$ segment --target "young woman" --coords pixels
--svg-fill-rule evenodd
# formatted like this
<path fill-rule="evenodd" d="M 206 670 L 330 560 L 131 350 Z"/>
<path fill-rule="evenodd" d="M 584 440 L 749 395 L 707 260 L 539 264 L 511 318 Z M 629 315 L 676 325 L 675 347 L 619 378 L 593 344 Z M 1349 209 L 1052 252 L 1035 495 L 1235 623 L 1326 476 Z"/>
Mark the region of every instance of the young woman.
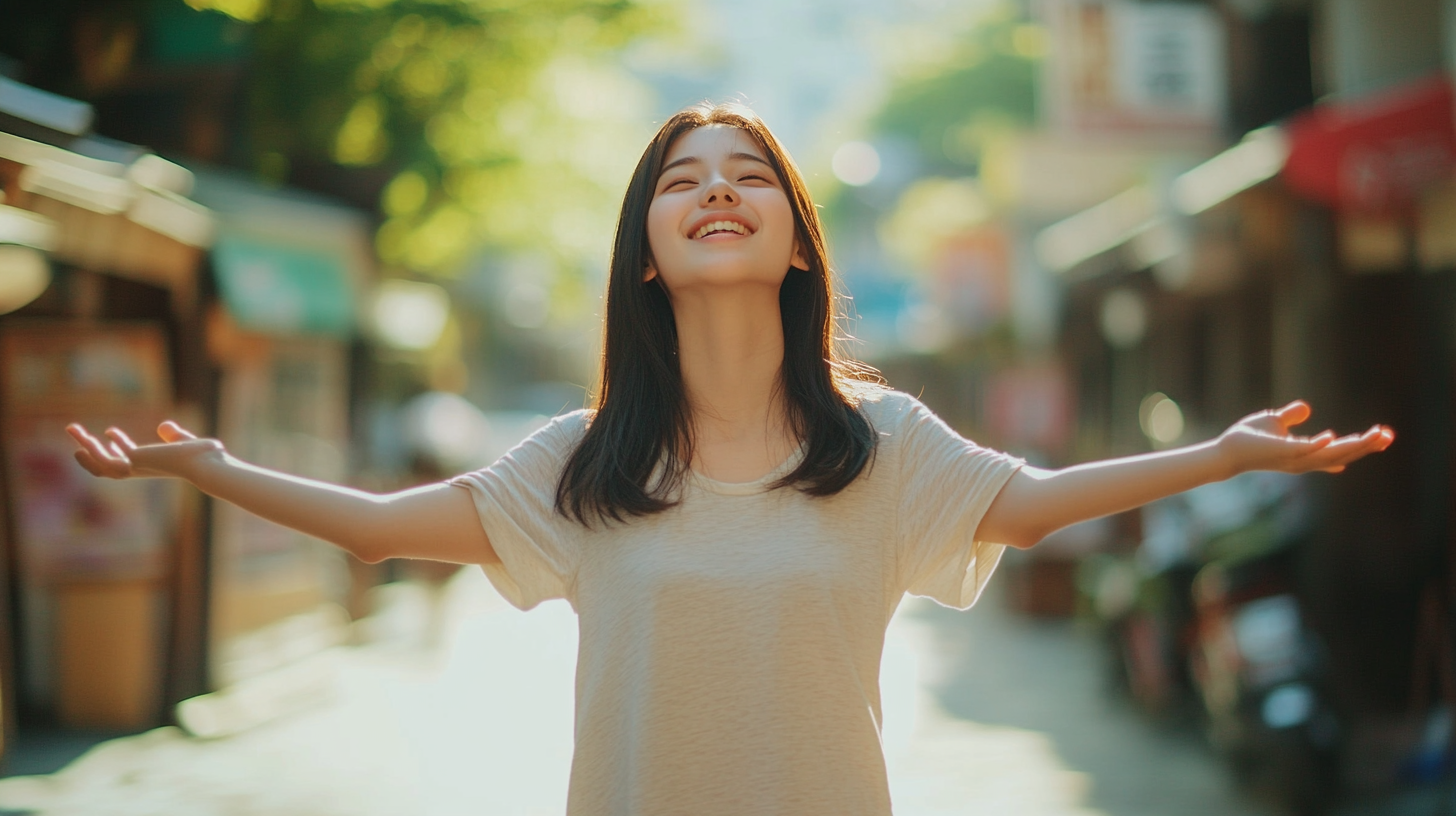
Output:
<path fill-rule="evenodd" d="M 114 428 L 101 440 L 72 424 L 79 462 L 98 477 L 180 477 L 216 497 L 328 541 L 371 563 L 398 556 L 480 565 L 503 596 L 524 610 L 548 598 L 566 598 L 579 615 L 576 746 L 568 805 L 572 816 L 604 814 L 889 814 L 890 806 L 880 741 L 879 665 L 885 627 L 907 591 L 962 609 L 972 605 L 1006 546 L 1029 547 L 1056 529 L 1254 469 L 1335 471 L 1394 440 L 1381 425 L 1354 436 L 1291 434 L 1311 413 L 1303 402 L 1251 415 L 1211 441 L 1181 449 L 1048 471 L 962 439 L 912 397 L 877 385 L 872 373 L 836 353 L 834 300 L 821 225 L 800 173 L 761 120 L 743 108 L 699 106 L 671 117 L 648 146 L 625 195 L 611 265 L 601 379 L 594 408 L 559 417 L 488 469 L 401 493 L 376 495 L 255 468 L 169 421 L 158 429 L 163 443 L 138 446 Z"/>

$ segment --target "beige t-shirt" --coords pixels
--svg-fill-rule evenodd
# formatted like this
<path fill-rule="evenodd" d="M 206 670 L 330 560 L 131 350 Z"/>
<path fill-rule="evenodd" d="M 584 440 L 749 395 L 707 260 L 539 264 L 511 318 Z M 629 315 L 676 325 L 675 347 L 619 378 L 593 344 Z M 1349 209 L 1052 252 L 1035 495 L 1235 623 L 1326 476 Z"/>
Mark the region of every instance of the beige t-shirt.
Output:
<path fill-rule="evenodd" d="M 879 666 L 886 627 L 906 591 L 961 609 L 974 603 L 1004 547 L 972 540 L 983 514 L 1022 461 L 965 441 L 912 396 L 887 390 L 862 406 L 880 440 L 874 463 L 840 494 L 816 499 L 792 489 L 766 488 L 795 465 L 799 454 L 756 482 L 731 484 L 691 475 L 679 505 L 659 514 L 589 530 L 554 511 L 555 486 L 565 460 L 583 435 L 590 417 L 584 410 L 557 418 L 487 469 L 457 477 L 452 483 L 469 489 L 500 562 L 482 567 L 503 597 L 524 610 L 551 598 L 566 598 L 579 618 L 575 745 L 568 804 L 569 816 L 812 816 L 884 816 L 891 811 L 880 736 Z"/>

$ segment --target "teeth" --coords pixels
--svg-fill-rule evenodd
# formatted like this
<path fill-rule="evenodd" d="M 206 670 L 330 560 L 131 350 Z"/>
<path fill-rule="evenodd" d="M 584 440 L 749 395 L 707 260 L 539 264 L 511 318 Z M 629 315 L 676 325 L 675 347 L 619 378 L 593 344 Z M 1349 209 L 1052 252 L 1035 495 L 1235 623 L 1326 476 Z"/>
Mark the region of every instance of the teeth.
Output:
<path fill-rule="evenodd" d="M 744 235 L 748 234 L 747 228 L 741 223 L 734 221 L 716 221 L 703 226 L 693 235 L 693 239 L 697 239 L 716 231 L 732 231 Z"/>

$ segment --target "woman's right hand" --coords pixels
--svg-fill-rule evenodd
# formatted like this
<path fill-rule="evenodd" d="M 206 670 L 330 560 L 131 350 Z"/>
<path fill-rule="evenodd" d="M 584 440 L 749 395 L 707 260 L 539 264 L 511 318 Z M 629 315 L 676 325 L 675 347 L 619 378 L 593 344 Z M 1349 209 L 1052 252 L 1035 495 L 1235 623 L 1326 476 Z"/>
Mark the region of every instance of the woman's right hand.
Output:
<path fill-rule="evenodd" d="M 170 420 L 158 427 L 159 444 L 138 445 L 117 428 L 108 428 L 100 439 L 75 422 L 66 429 L 79 446 L 74 456 L 87 471 L 99 477 L 116 478 L 171 476 L 185 479 L 208 495 L 228 502 L 265 519 L 332 543 L 371 564 L 392 557 L 417 558 L 467 564 L 499 562 L 469 492 L 444 482 L 382 495 L 268 470 L 227 455 L 220 441 L 197 437 Z"/>
<path fill-rule="evenodd" d="M 79 464 L 94 476 L 118 479 L 137 477 L 175 477 L 190 479 L 196 464 L 205 457 L 222 455 L 224 448 L 218 440 L 199 438 L 169 419 L 158 427 L 159 444 L 138 445 L 117 427 L 110 427 L 104 432 L 105 441 L 94 436 L 78 423 L 67 425 L 66 430 L 79 446 L 74 455 Z"/>

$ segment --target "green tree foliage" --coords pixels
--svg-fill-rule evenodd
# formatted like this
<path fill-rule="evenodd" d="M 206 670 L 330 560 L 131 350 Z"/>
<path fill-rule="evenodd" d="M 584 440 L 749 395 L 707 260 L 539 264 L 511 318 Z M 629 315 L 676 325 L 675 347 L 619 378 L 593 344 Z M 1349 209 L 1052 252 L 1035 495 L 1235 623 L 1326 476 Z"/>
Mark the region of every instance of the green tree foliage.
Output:
<path fill-rule="evenodd" d="M 1017 17 L 1009 8 L 990 16 L 972 31 L 946 64 L 934 70 L 922 70 L 897 82 L 885 105 L 873 119 L 872 129 L 881 134 L 903 137 L 915 144 L 928 173 L 963 174 L 978 167 L 981 147 L 988 129 L 1031 126 L 1037 118 L 1037 76 L 1045 40 L 1040 28 Z"/>
<path fill-rule="evenodd" d="M 609 57 L 636 38 L 671 25 L 666 6 L 625 0 L 275 0 L 270 4 L 238 0 L 190 1 L 254 18 L 250 115 L 252 144 L 263 172 L 281 173 L 290 158 L 326 159 L 347 166 L 386 168 L 392 175 L 379 203 L 385 219 L 376 241 L 384 262 L 428 273 L 449 274 L 470 251 L 483 245 L 544 250 L 569 263 L 605 251 L 617 196 L 643 143 L 648 101 L 637 83 L 613 67 Z"/>

